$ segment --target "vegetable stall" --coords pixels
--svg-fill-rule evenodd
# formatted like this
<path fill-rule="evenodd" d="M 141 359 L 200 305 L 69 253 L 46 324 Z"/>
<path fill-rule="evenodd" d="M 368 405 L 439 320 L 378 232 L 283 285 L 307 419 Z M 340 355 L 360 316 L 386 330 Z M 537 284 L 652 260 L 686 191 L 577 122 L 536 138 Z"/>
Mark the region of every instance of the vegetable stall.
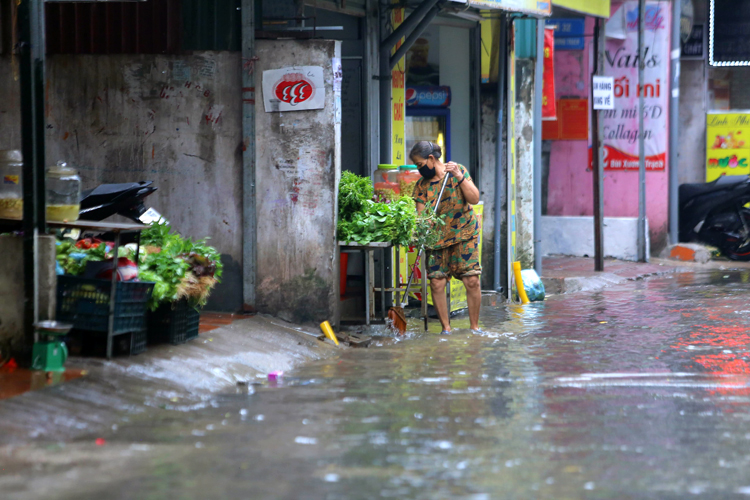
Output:
<path fill-rule="evenodd" d="M 364 177 L 346 171 L 342 173 L 339 188 L 339 204 L 337 233 L 341 255 L 341 283 L 342 293 L 345 288 L 348 259 L 348 254 L 364 253 L 365 305 L 365 323 L 369 325 L 375 315 L 374 292 L 380 292 L 381 312 L 385 318 L 386 304 L 385 293 L 402 293 L 406 291 L 395 277 L 391 278 L 396 286 L 386 287 L 385 261 L 389 253 L 392 259 L 402 259 L 401 247 L 430 247 L 436 244 L 440 236 L 440 228 L 446 223 L 427 209 L 418 215 L 411 193 L 403 194 L 398 188 L 386 193 L 381 184 L 374 186 L 370 178 Z M 375 288 L 374 269 L 374 252 L 380 252 L 380 287 Z"/>

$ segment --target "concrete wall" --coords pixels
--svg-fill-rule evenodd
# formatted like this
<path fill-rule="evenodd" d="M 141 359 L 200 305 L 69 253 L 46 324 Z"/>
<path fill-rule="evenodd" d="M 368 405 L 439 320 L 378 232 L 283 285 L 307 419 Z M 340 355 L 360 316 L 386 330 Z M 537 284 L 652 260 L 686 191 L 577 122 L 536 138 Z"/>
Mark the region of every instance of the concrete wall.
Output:
<path fill-rule="evenodd" d="M 446 159 L 468 166 L 470 165 L 470 107 L 470 61 L 468 55 L 470 51 L 470 30 L 444 26 L 439 26 L 440 85 L 450 86 L 452 91 L 451 114 L 451 158 Z"/>
<path fill-rule="evenodd" d="M 222 254 L 226 270 L 223 284 L 217 286 L 208 309 L 237 311 L 242 305 L 241 260 L 242 253 L 241 168 L 241 110 L 239 105 L 241 60 L 238 53 L 201 52 L 174 56 L 137 55 L 89 56 L 52 56 L 47 63 L 47 162 L 65 160 L 80 171 L 84 189 L 103 183 L 152 180 L 159 190 L 147 200 L 169 220 L 178 231 L 193 238 L 208 237 Z M 0 148 L 20 147 L 20 117 L 17 82 L 13 81 L 7 61 L 1 61 L 0 82 Z"/>
<path fill-rule="evenodd" d="M 545 243 L 543 250 L 544 255 L 594 256 L 594 228 L 593 217 L 576 217 L 542 216 L 542 238 Z M 627 218 L 605 217 L 604 222 L 604 256 L 632 261 L 638 261 L 637 236 L 637 218 Z M 647 256 L 650 246 L 650 242 L 647 237 Z"/>
<path fill-rule="evenodd" d="M 23 240 L 20 236 L 0 236 L 0 288 L 0 342 L 10 342 L 12 351 L 17 352 L 23 342 L 24 291 L 23 260 Z M 55 244 L 54 237 L 39 237 L 39 257 L 40 307 L 39 314 L 40 320 L 54 319 L 56 303 Z"/>
<path fill-rule="evenodd" d="M 708 65 L 707 58 L 699 61 L 681 60 L 679 114 L 680 119 L 679 130 L 680 145 L 679 152 L 679 184 L 705 182 L 706 174 L 705 168 L 706 146 L 706 114 L 709 106 L 707 92 Z M 708 29 L 707 20 L 708 4 L 707 0 L 693 0 L 694 6 L 694 22 L 707 24 L 704 29 Z"/>
<path fill-rule="evenodd" d="M 258 103 L 256 121 L 257 154 L 256 179 L 258 231 L 257 284 L 257 306 L 259 311 L 271 313 L 294 322 L 335 321 L 338 310 L 338 256 L 335 230 L 336 226 L 338 183 L 340 176 L 340 92 L 334 94 L 331 59 L 340 56 L 340 42 L 317 41 L 258 41 L 256 48 L 259 59 L 255 69 L 260 83 L 262 71 L 300 65 L 322 66 L 324 70 L 326 99 L 324 109 L 281 113 L 266 113 L 262 105 L 263 93 L 259 82 L 257 87 Z"/>
<path fill-rule="evenodd" d="M 533 225 L 534 209 L 533 197 L 534 169 L 534 111 L 535 59 L 519 59 L 516 64 L 516 101 L 515 105 L 516 177 L 517 194 L 516 199 L 517 232 L 516 241 L 516 259 L 521 262 L 523 269 L 534 268 L 534 229 Z"/>

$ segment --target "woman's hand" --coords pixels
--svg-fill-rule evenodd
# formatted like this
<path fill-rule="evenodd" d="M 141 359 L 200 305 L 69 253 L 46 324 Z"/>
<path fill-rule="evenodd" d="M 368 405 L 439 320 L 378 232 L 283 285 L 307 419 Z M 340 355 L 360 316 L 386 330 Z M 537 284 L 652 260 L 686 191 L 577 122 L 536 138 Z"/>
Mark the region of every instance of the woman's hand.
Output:
<path fill-rule="evenodd" d="M 452 174 L 457 181 L 461 181 L 463 179 L 463 175 L 457 163 L 451 161 L 446 163 L 445 164 L 445 169 L 447 174 Z"/>

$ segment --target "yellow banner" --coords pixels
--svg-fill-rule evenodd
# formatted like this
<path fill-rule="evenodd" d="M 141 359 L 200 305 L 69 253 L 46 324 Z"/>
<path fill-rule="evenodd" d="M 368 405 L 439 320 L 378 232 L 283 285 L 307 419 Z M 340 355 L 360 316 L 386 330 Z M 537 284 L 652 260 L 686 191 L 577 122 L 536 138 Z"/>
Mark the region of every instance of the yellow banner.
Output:
<path fill-rule="evenodd" d="M 534 0 L 469 0 L 468 5 L 486 9 L 499 9 L 530 14 L 549 16 L 551 13 L 551 5 L 550 1 Z"/>
<path fill-rule="evenodd" d="M 706 180 L 710 182 L 723 175 L 750 175 L 750 114 L 744 113 L 727 113 L 715 114 L 707 114 L 707 145 L 706 168 Z"/>
<path fill-rule="evenodd" d="M 392 71 L 392 155 L 391 162 L 399 165 L 406 164 L 405 155 L 405 58 L 401 58 Z M 404 8 L 395 8 L 392 12 L 392 23 L 394 31 L 403 21 L 404 17 Z M 393 54 L 403 44 L 403 39 L 398 41 L 393 50 Z M 387 162 L 387 159 L 381 159 L 381 161 Z"/>
<path fill-rule="evenodd" d="M 603 18 L 609 18 L 611 14 L 610 0 L 551 0 L 554 5 L 562 7 L 582 13 Z"/>

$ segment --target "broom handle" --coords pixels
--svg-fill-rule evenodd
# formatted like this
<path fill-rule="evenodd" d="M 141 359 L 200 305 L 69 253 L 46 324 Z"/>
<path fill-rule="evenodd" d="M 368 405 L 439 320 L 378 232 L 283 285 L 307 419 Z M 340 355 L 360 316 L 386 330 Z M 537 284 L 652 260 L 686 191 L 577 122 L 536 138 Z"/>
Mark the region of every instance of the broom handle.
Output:
<path fill-rule="evenodd" d="M 408 304 L 408 300 L 409 290 L 416 270 L 420 262 L 424 250 L 423 246 L 419 251 L 418 255 L 409 277 L 405 291 L 404 298 L 404 302 L 400 305 L 403 307 Z M 434 213 L 436 214 L 438 210 L 440 204 L 449 178 L 450 178 L 451 174 L 446 173 L 441 189 L 434 208 Z M 425 296 L 421 300 L 426 300 Z M 424 276 L 423 279 L 427 279 Z"/>

